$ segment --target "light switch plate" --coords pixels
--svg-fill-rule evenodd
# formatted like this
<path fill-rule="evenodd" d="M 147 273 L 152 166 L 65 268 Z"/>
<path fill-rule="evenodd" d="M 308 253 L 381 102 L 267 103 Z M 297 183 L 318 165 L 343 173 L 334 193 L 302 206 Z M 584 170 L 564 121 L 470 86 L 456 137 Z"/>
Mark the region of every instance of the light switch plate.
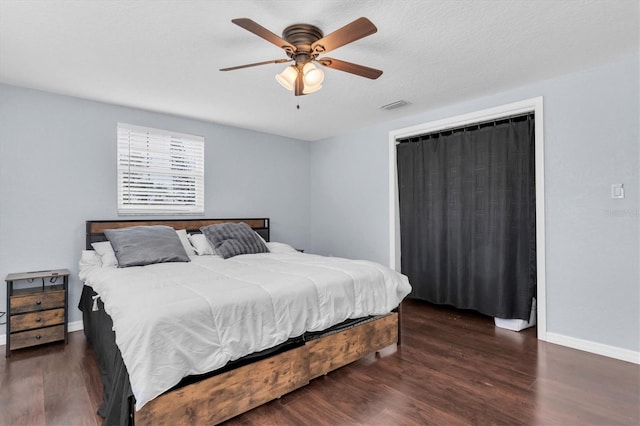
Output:
<path fill-rule="evenodd" d="M 612 184 L 611 187 L 611 198 L 614 199 L 623 199 L 624 197 L 624 188 L 623 184 Z"/>

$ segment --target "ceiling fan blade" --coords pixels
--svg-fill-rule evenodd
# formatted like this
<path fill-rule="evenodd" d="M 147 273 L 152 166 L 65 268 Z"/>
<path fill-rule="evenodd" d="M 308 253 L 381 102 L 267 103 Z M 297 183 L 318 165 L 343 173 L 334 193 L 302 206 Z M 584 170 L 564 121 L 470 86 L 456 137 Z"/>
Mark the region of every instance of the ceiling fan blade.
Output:
<path fill-rule="evenodd" d="M 220 69 L 220 71 L 230 71 L 240 69 L 257 66 L 269 64 L 276 64 L 288 62 L 293 61 L 290 59 L 275 59 L 277 60 L 272 60 L 255 63 L 231 67 Z"/>
<path fill-rule="evenodd" d="M 363 16 L 324 37 L 318 40 L 311 45 L 312 51 L 317 54 L 325 53 L 377 32 L 377 27 L 368 19 Z"/>
<path fill-rule="evenodd" d="M 316 59 L 316 63 L 317 62 L 326 67 L 346 72 L 371 79 L 376 79 L 382 75 L 383 71 L 368 67 L 344 61 L 326 57 L 322 57 L 324 58 Z"/>
<path fill-rule="evenodd" d="M 250 19 L 246 18 L 235 18 L 231 22 L 247 30 L 277 46 L 283 49 L 288 53 L 296 52 L 296 47 L 272 32 Z"/>

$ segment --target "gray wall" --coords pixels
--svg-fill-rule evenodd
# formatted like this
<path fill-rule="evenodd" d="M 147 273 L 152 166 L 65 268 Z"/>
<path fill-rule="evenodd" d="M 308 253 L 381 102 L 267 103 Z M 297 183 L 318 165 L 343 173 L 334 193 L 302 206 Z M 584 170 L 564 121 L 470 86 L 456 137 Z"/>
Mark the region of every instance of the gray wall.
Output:
<path fill-rule="evenodd" d="M 70 283 L 70 322 L 82 319 L 76 307 L 81 287 L 77 274 L 80 251 L 84 248 L 85 221 L 92 219 L 118 219 L 116 195 L 116 122 L 122 122 L 204 136 L 206 164 L 205 179 L 205 217 L 271 217 L 272 240 L 304 248 L 309 246 L 309 143 L 235 128 L 4 85 L 0 85 L 0 280 L 0 311 L 6 311 L 4 278 L 8 273 L 55 268 L 69 268 L 72 272 Z M 0 335 L 6 331 L 1 326 Z"/>
<path fill-rule="evenodd" d="M 635 351 L 640 351 L 639 236 L 639 58 L 635 56 L 615 63 L 390 122 L 386 122 L 313 144 L 219 125 L 7 86 L 0 84 L 0 280 L 10 272 L 66 267 L 72 270 L 70 321 L 81 319 L 76 304 L 81 284 L 77 278 L 77 261 L 84 244 L 84 222 L 88 219 L 117 219 L 116 204 L 115 129 L 117 121 L 202 135 L 206 140 L 206 217 L 271 216 L 274 239 L 323 254 L 369 259 L 388 265 L 388 131 L 538 96 L 544 96 L 546 188 L 547 327 L 550 332 Z M 625 183 L 627 199 L 611 200 L 609 192 L 611 183 Z M 5 311 L 5 298 L 0 297 L 0 310 Z M 248 173 L 236 173 L 241 166 Z"/>
<path fill-rule="evenodd" d="M 389 264 L 388 147 L 389 131 L 544 95 L 544 111 L 547 297 L 547 332 L 634 351 L 640 351 L 639 200 L 639 57 L 633 56 L 611 64 L 409 117 L 384 123 L 311 144 L 311 250 L 318 253 L 368 259 Z M 614 183 L 625 183 L 626 199 L 611 200 L 610 185 Z"/>

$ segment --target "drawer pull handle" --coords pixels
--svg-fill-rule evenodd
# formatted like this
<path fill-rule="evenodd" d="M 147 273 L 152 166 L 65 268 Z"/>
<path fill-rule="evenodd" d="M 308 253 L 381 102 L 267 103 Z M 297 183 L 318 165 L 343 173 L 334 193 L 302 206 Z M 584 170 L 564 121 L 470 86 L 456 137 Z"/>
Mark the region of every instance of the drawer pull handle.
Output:
<path fill-rule="evenodd" d="M 38 323 L 42 321 L 42 318 L 39 317 L 34 321 Z"/>
<path fill-rule="evenodd" d="M 40 340 L 41 338 L 41 334 L 40 336 L 39 334 L 35 336 L 37 340 Z"/>
<path fill-rule="evenodd" d="M 36 305 L 41 305 L 42 302 L 39 300 L 37 302 L 36 300 Z"/>

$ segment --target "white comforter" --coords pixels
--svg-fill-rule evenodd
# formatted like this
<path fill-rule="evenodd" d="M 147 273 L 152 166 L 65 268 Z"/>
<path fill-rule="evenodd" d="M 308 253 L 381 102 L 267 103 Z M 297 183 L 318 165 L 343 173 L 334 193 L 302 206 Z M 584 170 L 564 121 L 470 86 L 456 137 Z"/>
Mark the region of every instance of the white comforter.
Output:
<path fill-rule="evenodd" d="M 168 263 L 126 268 L 106 267 L 92 267 L 81 270 L 81 279 L 98 293 L 112 319 L 117 343 L 128 371 L 137 409 L 176 384 L 187 375 L 200 374 L 220 368 L 230 361 L 273 346 L 309 331 L 320 331 L 347 319 L 386 313 L 395 308 L 411 289 L 407 277 L 376 263 L 298 253 L 240 255 L 226 260 L 213 256 L 193 256 L 190 263 Z"/>

